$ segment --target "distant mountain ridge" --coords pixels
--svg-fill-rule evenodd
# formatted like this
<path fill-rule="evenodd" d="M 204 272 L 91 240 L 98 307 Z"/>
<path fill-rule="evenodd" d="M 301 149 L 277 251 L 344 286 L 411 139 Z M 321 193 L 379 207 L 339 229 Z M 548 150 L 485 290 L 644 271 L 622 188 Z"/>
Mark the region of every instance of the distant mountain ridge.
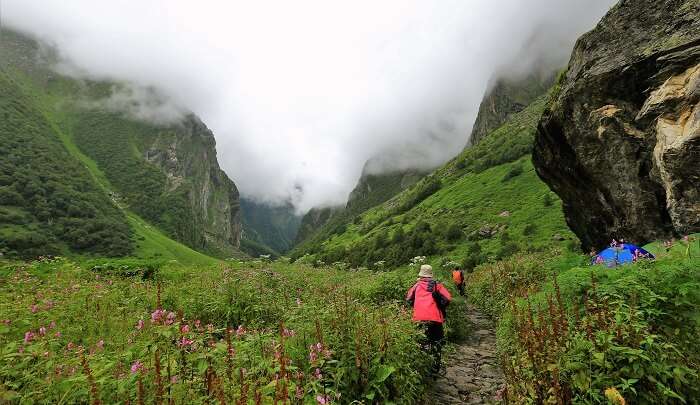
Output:
<path fill-rule="evenodd" d="M 258 251 L 259 247 L 251 246 L 245 247 L 252 242 L 271 249 L 274 254 L 282 254 L 286 252 L 293 246 L 301 221 L 301 216 L 297 215 L 293 206 L 288 203 L 278 206 L 274 206 L 246 198 L 241 198 L 241 205 L 243 232 L 243 248 L 248 253 L 254 256 L 263 254 L 262 250 Z"/>
<path fill-rule="evenodd" d="M 374 206 L 381 204 L 408 187 L 414 184 L 422 178 L 424 173 L 417 170 L 411 170 L 397 171 L 379 174 L 371 173 L 368 169 L 370 162 L 366 162 L 362 174 L 357 184 L 349 195 L 347 205 L 340 207 L 331 207 L 315 208 L 309 211 L 302 219 L 296 240 L 297 246 L 295 250 L 303 249 L 305 243 L 313 243 L 328 237 L 334 233 L 339 232 L 359 214 Z"/>

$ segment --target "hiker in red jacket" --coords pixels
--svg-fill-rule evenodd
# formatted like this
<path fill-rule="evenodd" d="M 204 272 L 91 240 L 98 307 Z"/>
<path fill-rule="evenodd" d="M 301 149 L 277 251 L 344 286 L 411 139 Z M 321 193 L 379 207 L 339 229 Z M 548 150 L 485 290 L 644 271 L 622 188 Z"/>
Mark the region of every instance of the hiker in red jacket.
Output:
<path fill-rule="evenodd" d="M 409 290 L 406 296 L 406 300 L 413 308 L 413 320 L 420 323 L 424 329 L 427 340 L 428 349 L 431 351 L 435 358 L 435 371 L 440 371 L 441 352 L 444 336 L 443 322 L 445 322 L 446 308 L 452 298 L 449 292 L 442 284 L 433 279 L 432 267 L 429 265 L 422 265 L 419 272 L 419 278 L 415 285 Z"/>
<path fill-rule="evenodd" d="M 453 271 L 452 272 L 452 277 L 460 295 L 464 297 L 464 274 L 462 270 L 458 267 L 454 267 Z"/>

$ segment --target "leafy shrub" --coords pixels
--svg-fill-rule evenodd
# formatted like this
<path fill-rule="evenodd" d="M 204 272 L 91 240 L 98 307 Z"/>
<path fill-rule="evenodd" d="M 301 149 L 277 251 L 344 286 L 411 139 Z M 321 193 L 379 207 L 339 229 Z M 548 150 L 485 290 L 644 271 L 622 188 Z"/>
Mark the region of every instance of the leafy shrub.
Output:
<path fill-rule="evenodd" d="M 543 204 L 545 207 L 549 207 L 553 205 L 553 200 L 550 193 L 548 193 L 544 195 L 543 200 Z"/>
<path fill-rule="evenodd" d="M 464 234 L 460 225 L 452 223 L 447 229 L 446 234 L 446 240 L 450 241 L 454 241 L 463 238 Z"/>
<path fill-rule="evenodd" d="M 502 179 L 502 182 L 506 182 L 517 176 L 521 175 L 523 173 L 523 169 L 522 165 L 515 165 L 506 173 Z"/>
<path fill-rule="evenodd" d="M 604 391 L 615 388 L 627 401 L 638 403 L 674 403 L 691 401 L 699 396 L 700 378 L 696 370 L 700 359 L 700 344 L 696 337 L 700 331 L 700 320 L 696 315 L 700 309 L 700 277 L 695 270 L 700 263 L 691 259 L 662 258 L 653 263 L 647 261 L 620 267 L 613 270 L 600 266 L 567 269 L 550 282 L 555 258 L 550 253 L 545 255 L 515 255 L 508 260 L 478 267 L 467 282 L 470 298 L 482 309 L 499 319 L 498 337 L 500 349 L 507 355 L 506 370 L 509 398 L 514 401 L 607 403 Z"/>
<path fill-rule="evenodd" d="M 440 190 L 441 186 L 441 182 L 438 178 L 432 177 L 424 180 L 417 184 L 413 192 L 409 197 L 399 208 L 398 212 L 405 212 L 416 206 L 436 192 Z"/>
<path fill-rule="evenodd" d="M 537 225 L 532 223 L 528 223 L 523 229 L 523 232 L 522 232 L 524 236 L 529 236 L 535 234 L 537 230 Z"/>
<path fill-rule="evenodd" d="M 132 277 L 137 277 L 143 280 L 151 280 L 156 278 L 158 271 L 162 268 L 165 263 L 160 261 L 145 260 L 137 259 L 99 259 L 86 262 L 84 266 L 91 271 L 104 276 L 113 276 L 125 278 Z"/>

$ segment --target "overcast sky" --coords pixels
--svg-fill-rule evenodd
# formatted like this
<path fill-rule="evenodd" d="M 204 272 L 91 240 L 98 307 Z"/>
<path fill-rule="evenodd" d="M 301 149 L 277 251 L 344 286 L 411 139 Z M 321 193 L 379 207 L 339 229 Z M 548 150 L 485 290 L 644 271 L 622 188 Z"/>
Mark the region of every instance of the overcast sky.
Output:
<path fill-rule="evenodd" d="M 369 158 L 380 159 L 374 170 L 434 167 L 454 156 L 465 144 L 487 82 L 495 71 L 527 71 L 533 60 L 543 58 L 564 63 L 577 36 L 593 27 L 614 2 L 610 0 L 479 0 L 267 1 L 3 0 L 2 5 L 3 22 L 13 28 L 30 33 L 55 45 L 66 62 L 62 69 L 72 75 L 131 82 L 132 92 L 114 96 L 118 103 L 125 97 L 148 98 L 147 86 L 156 87 L 168 100 L 167 106 L 145 101 L 143 119 L 168 120 L 189 109 L 198 115 L 215 133 L 220 164 L 245 195 L 272 202 L 291 201 L 302 212 L 314 206 L 344 203 Z"/>

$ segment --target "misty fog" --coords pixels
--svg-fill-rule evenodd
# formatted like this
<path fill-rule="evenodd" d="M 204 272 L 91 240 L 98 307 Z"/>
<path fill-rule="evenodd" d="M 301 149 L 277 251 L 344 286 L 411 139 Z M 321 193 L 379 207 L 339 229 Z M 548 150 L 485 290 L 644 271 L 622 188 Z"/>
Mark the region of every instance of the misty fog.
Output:
<path fill-rule="evenodd" d="M 220 164 L 245 196 L 273 203 L 291 201 L 300 213 L 314 206 L 343 204 L 368 160 L 373 158 L 372 172 L 413 168 L 426 169 L 435 167 L 457 154 L 465 145 L 484 91 L 493 75 L 521 76 L 536 68 L 564 67 L 576 37 L 592 28 L 612 4 L 613 0 L 445 0 L 429 2 L 420 0 L 259 2 L 217 1 L 173 1 L 5 0 L 2 4 L 3 25 L 27 33 L 57 48 L 61 61 L 55 69 L 71 76 L 112 80 L 123 84 L 104 105 L 156 123 L 171 122 L 191 110 L 201 118 L 215 133 Z"/>

